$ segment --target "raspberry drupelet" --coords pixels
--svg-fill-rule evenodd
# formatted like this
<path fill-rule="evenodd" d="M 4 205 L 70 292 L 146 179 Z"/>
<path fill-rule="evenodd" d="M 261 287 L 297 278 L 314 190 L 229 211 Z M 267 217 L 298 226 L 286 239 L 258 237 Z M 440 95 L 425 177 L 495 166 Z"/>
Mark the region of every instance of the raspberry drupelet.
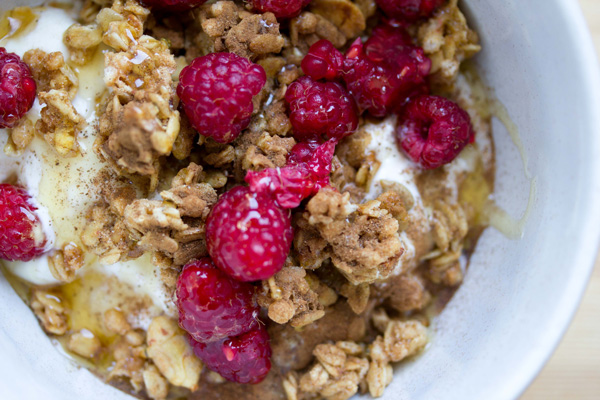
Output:
<path fill-rule="evenodd" d="M 389 17 L 410 20 L 414 20 L 431 16 L 436 9 L 442 5 L 443 5 L 446 0 L 376 0 L 377 4 Z"/>
<path fill-rule="evenodd" d="M 354 132 L 358 125 L 358 112 L 354 100 L 348 91 L 340 84 L 336 82 L 318 82 L 307 76 L 299 78 L 289 86 L 284 97 L 289 106 L 290 112 L 289 118 L 294 132 L 294 136 L 299 142 L 317 138 L 321 135 L 325 135 L 329 138 L 340 140 Z"/>
<path fill-rule="evenodd" d="M 142 3 L 147 6 L 157 9 L 168 11 L 172 11 L 177 12 L 189 10 L 204 4 L 208 0 L 143 0 Z"/>
<path fill-rule="evenodd" d="M 34 102 L 36 94 L 36 85 L 29 68 L 24 62 L 22 62 L 19 56 L 13 53 L 8 53 L 5 48 L 0 47 L 0 128 L 9 128 L 14 127 L 19 120 L 30 110 Z"/>
<path fill-rule="evenodd" d="M 282 208 L 266 193 L 254 193 L 247 187 L 238 186 L 230 190 L 221 196 L 209 215 L 206 224 L 206 239 L 208 251 L 215 264 L 230 276 L 241 281 L 254 281 L 268 279 L 282 268 L 289 252 L 293 237 L 289 211 Z"/>
<path fill-rule="evenodd" d="M 209 343 L 197 342 L 191 338 L 190 342 L 196 356 L 201 359 L 208 368 L 218 373 L 227 380 L 243 384 L 253 384 L 260 383 L 266 376 L 271 368 L 271 348 L 269 343 L 270 337 L 264 326 L 260 325 L 253 330 L 236 337 Z"/>
<path fill-rule="evenodd" d="M 274 198 L 281 207 L 291 209 L 299 206 L 303 200 L 317 193 L 320 189 L 329 185 L 329 178 L 336 142 L 331 140 L 322 144 L 315 140 L 296 144 L 289 153 L 287 165 L 280 168 L 268 168 L 258 172 L 249 170 L 245 179 L 253 192 L 265 193 Z"/>
<path fill-rule="evenodd" d="M 46 238 L 43 232 L 41 223 L 36 213 L 37 208 L 31 204 L 31 198 L 27 192 L 23 189 L 9 184 L 0 184 L 0 259 L 12 261 L 29 261 L 40 256 L 45 252 Z"/>
<path fill-rule="evenodd" d="M 258 9 L 262 13 L 270 12 L 274 14 L 277 19 L 289 19 L 295 17 L 300 14 L 301 10 L 309 4 L 311 0 L 250 0 L 250 2 L 254 8 Z"/>
<path fill-rule="evenodd" d="M 311 46 L 308 53 L 302 60 L 301 65 L 303 72 L 315 80 L 323 79 L 332 81 L 340 77 L 342 71 L 342 67 L 344 59 L 344 56 L 329 40 L 323 39 L 315 43 Z"/>
<path fill-rule="evenodd" d="M 361 112 L 366 111 L 376 117 L 384 117 L 395 110 L 400 105 L 413 93 L 426 85 L 425 77 L 429 74 L 431 67 L 431 62 L 425 55 L 422 49 L 412 44 L 408 35 L 402 28 L 384 25 L 374 29 L 372 36 L 363 44 L 359 37 L 348 49 L 344 63 L 344 72 L 343 77 L 349 91 L 354 97 Z"/>
<path fill-rule="evenodd" d="M 229 277 L 222 271 L 216 268 L 210 258 L 206 257 L 196 261 L 191 262 L 184 267 L 177 281 L 176 290 L 176 302 L 179 312 L 179 323 L 195 340 L 205 342 L 220 340 L 248 332 L 258 325 L 258 318 L 259 308 L 255 299 L 255 288 L 250 284 L 237 281 Z"/>
<path fill-rule="evenodd" d="M 182 70 L 176 94 L 180 97 L 185 112 L 194 128 L 201 134 L 212 138 L 216 141 L 222 143 L 228 143 L 234 140 L 249 124 L 253 110 L 252 98 L 260 92 L 266 82 L 266 74 L 263 68 L 247 59 L 232 53 L 212 53 L 193 60 L 191 64 Z"/>
<path fill-rule="evenodd" d="M 411 160 L 425 169 L 435 169 L 450 162 L 456 158 L 467 144 L 475 140 L 468 113 L 453 102 L 440 96 L 421 96 L 409 102 L 400 114 L 396 135 L 398 143 Z"/>

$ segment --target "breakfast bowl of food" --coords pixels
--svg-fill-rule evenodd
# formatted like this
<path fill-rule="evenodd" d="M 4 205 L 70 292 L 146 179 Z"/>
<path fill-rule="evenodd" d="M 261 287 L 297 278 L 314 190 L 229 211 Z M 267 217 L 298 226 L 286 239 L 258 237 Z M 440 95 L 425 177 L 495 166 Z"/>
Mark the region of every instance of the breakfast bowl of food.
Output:
<path fill-rule="evenodd" d="M 58 4 L 16 0 L 0 4 L 0 353 L 0 398 L 5 399 L 181 399 L 346 400 L 352 398 L 413 399 L 514 399 L 525 389 L 557 345 L 582 295 L 595 258 L 600 234 L 599 74 L 595 54 L 578 6 L 567 0 L 498 3 L 480 0 L 318 0 L 306 1 L 78 0 Z"/>

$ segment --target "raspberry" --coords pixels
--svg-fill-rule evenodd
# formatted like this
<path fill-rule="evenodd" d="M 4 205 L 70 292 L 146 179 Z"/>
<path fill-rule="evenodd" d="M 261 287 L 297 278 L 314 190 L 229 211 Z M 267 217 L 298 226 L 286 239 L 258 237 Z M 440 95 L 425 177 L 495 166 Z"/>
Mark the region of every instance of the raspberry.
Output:
<path fill-rule="evenodd" d="M 421 96 L 408 103 L 399 117 L 399 123 L 396 133 L 398 143 L 409 157 L 424 169 L 435 169 L 454 160 L 466 145 L 474 140 L 474 134 L 472 130 L 469 115 L 454 102 L 439 96 Z"/>
<path fill-rule="evenodd" d="M 8 184 L 0 184 L 0 259 L 15 261 L 29 261 L 41 255 L 45 252 L 46 239 L 42 229 L 41 223 L 35 212 L 38 209 L 30 203 L 31 198 L 26 191 L 18 187 Z"/>
<path fill-rule="evenodd" d="M 219 143 L 228 143 L 234 140 L 249 124 L 253 110 L 252 97 L 258 94 L 266 82 L 266 74 L 263 68 L 247 59 L 232 53 L 212 53 L 205 56 L 194 59 L 191 64 L 182 70 L 177 91 L 183 105 L 185 112 L 193 126 L 200 134 L 211 137 Z"/>
<path fill-rule="evenodd" d="M 22 62 L 19 56 L 13 53 L 8 53 L 5 48 L 0 47 L 0 128 L 11 128 L 31 109 L 36 95 L 36 85 L 29 68 L 24 62 Z"/>
<path fill-rule="evenodd" d="M 315 43 L 311 46 L 308 53 L 303 59 L 301 65 L 303 72 L 315 80 L 325 79 L 328 80 L 334 80 L 340 76 L 344 59 L 344 56 L 329 40 L 323 39 Z"/>
<path fill-rule="evenodd" d="M 243 281 L 254 281 L 268 279 L 282 268 L 289 252 L 293 236 L 289 212 L 278 205 L 265 193 L 252 193 L 248 187 L 240 187 L 234 188 L 223 194 L 208 216 L 206 224 L 206 239 L 208 251 L 217 266 L 233 278 Z"/>
<path fill-rule="evenodd" d="M 352 44 L 347 53 L 343 68 L 344 72 L 343 76 L 349 91 L 354 97 L 361 112 L 367 110 L 374 116 L 383 117 L 392 111 L 417 88 L 426 84 L 425 78 L 429 73 L 431 66 L 431 62 L 425 55 L 422 49 L 411 44 L 405 31 L 397 27 L 385 25 L 374 29 L 372 36 L 363 45 L 359 38 Z"/>
<path fill-rule="evenodd" d="M 432 15 L 435 10 L 443 4 L 446 0 L 376 0 L 377 5 L 391 18 L 401 18 L 411 20 L 428 17 Z"/>
<path fill-rule="evenodd" d="M 250 2 L 254 8 L 258 9 L 261 13 L 271 12 L 279 19 L 289 19 L 295 17 L 300 14 L 301 10 L 309 4 L 311 0 L 250 0 Z"/>
<path fill-rule="evenodd" d="M 249 171 L 245 178 L 249 185 L 251 190 L 255 192 L 267 193 L 274 198 L 282 208 L 293 208 L 298 207 L 302 200 L 317 193 L 320 189 L 329 185 L 329 175 L 331 171 L 331 166 L 336 141 L 331 140 L 321 145 L 317 140 L 296 144 L 288 156 L 288 164 L 282 168 L 268 168 L 259 172 Z"/>
<path fill-rule="evenodd" d="M 177 12 L 189 10 L 203 4 L 208 0 L 143 0 L 142 3 L 146 6 L 166 11 L 177 11 Z"/>
<path fill-rule="evenodd" d="M 245 384 L 255 384 L 261 382 L 271 369 L 271 348 L 269 343 L 270 337 L 264 326 L 260 325 L 251 331 L 242 335 L 221 341 L 206 343 L 197 342 L 191 338 L 190 343 L 197 357 L 201 359 L 208 368 L 218 373 L 229 381 Z"/>
<path fill-rule="evenodd" d="M 259 309 L 254 297 L 255 289 L 251 284 L 236 281 L 232 279 L 223 272 L 215 267 L 211 259 L 207 257 L 196 261 L 192 261 L 184 267 L 177 281 L 176 290 L 176 301 L 179 311 L 179 324 L 184 329 L 196 340 L 205 342 L 219 340 L 245 333 L 258 325 L 257 321 Z"/>
<path fill-rule="evenodd" d="M 350 94 L 342 85 L 336 82 L 318 82 L 307 76 L 302 76 L 289 86 L 286 92 L 285 99 L 290 109 L 290 119 L 294 132 L 294 136 L 299 142 L 314 138 L 322 134 L 326 135 L 330 138 L 340 139 L 353 133 L 358 124 L 358 114 L 355 102 Z"/>

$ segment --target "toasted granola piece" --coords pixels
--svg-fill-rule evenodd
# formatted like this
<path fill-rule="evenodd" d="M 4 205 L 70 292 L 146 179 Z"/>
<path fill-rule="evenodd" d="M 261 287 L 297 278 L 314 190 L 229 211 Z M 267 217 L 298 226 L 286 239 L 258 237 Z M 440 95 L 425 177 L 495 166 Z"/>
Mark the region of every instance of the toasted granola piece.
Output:
<path fill-rule="evenodd" d="M 169 154 L 172 149 L 173 144 L 179 132 L 179 113 L 175 110 L 166 122 L 160 119 L 160 110 L 154 103 L 142 101 L 133 101 L 122 106 L 115 95 L 108 106 L 100 121 L 100 135 L 106 135 L 107 140 L 102 147 L 103 154 L 112 161 L 117 171 L 122 170 L 127 173 L 136 173 L 144 175 L 154 175 L 158 173 L 157 161 L 158 157 Z"/>
<path fill-rule="evenodd" d="M 72 103 L 78 88 L 78 78 L 71 68 L 66 63 L 61 52 L 46 53 L 38 48 L 25 53 L 23 59 L 29 65 L 37 85 L 38 98 L 42 106 L 41 117 L 36 123 L 35 127 L 37 131 L 41 132 L 48 143 L 55 148 L 60 155 L 68 157 L 75 156 L 78 151 L 77 135 L 85 125 L 85 119 L 77 112 Z"/>
<path fill-rule="evenodd" d="M 379 279 L 385 279 L 391 274 L 404 250 L 398 234 L 398 221 L 393 218 L 387 210 L 380 208 L 381 202 L 374 200 L 358 206 L 349 203 L 349 194 L 344 194 L 324 188 L 308 202 L 305 213 L 298 222 L 299 231 L 296 235 L 294 245 L 299 254 L 302 266 L 318 268 L 317 263 L 330 256 L 333 264 L 352 284 L 372 283 Z M 309 227 L 314 227 L 322 239 L 321 241 Z M 302 234 L 303 229 L 307 234 Z"/>
<path fill-rule="evenodd" d="M 338 343 L 334 344 L 320 344 L 314 348 L 313 354 L 317 360 L 313 366 L 300 378 L 298 387 L 303 392 L 334 400 L 347 400 L 358 392 L 360 382 L 364 379 L 369 368 L 369 360 L 365 357 L 361 357 L 362 353 L 360 346 L 357 354 L 356 350 L 356 346 L 349 346 L 345 343 Z"/>
<path fill-rule="evenodd" d="M 459 204 L 449 203 L 439 201 L 434 204 L 432 234 L 436 248 L 422 258 L 428 261 L 428 278 L 435 283 L 439 283 L 449 286 L 454 286 L 462 282 L 463 274 L 460 261 L 464 245 L 464 240 L 469 230 L 467 218 L 463 209 Z"/>
<path fill-rule="evenodd" d="M 76 332 L 70 335 L 69 340 L 67 344 L 68 349 L 76 354 L 81 356 L 85 358 L 94 358 L 100 351 L 102 347 L 100 340 L 90 331 L 85 329 L 83 329 L 78 332 Z"/>
<path fill-rule="evenodd" d="M 176 321 L 164 316 L 161 316 L 154 319 L 149 326 L 147 336 L 148 355 L 164 376 L 170 383 L 176 386 L 184 387 L 193 391 L 197 389 L 199 377 L 203 367 L 202 363 L 194 354 L 192 349 L 188 343 L 185 332 L 180 329 Z"/>
<path fill-rule="evenodd" d="M 71 282 L 75 279 L 77 271 L 83 267 L 84 263 L 84 252 L 74 243 L 68 243 L 60 250 L 56 251 L 48 257 L 48 266 L 54 278 L 61 282 Z"/>
<path fill-rule="evenodd" d="M 87 223 L 81 235 L 82 242 L 90 252 L 99 256 L 99 262 L 106 265 L 111 265 L 119 261 L 123 261 L 129 258 L 137 258 L 144 252 L 137 246 L 137 242 L 131 237 L 130 233 L 121 217 L 112 212 L 108 205 L 104 204 L 96 204 L 88 210 Z"/>
<path fill-rule="evenodd" d="M 9 136 L 7 144 L 4 150 L 5 154 L 19 154 L 29 146 L 35 136 L 35 129 L 33 124 L 30 119 L 23 118 L 11 129 L 7 129 L 8 134 Z"/>
<path fill-rule="evenodd" d="M 68 309 L 64 300 L 59 294 L 41 289 L 33 289 L 32 291 L 30 304 L 32 309 L 40 321 L 44 329 L 47 333 L 59 336 L 63 335 L 67 332 L 68 326 L 68 316 L 67 318 Z"/>
<path fill-rule="evenodd" d="M 212 42 L 212 48 L 204 51 L 213 52 L 228 51 L 243 57 L 253 59 L 259 56 L 280 52 L 284 44 L 284 40 L 279 31 L 279 24 L 273 13 L 255 14 L 251 13 L 231 1 L 217 1 L 216 3 L 204 5 L 198 12 L 201 25 L 204 32 Z"/>
<path fill-rule="evenodd" d="M 439 9 L 434 16 L 420 26 L 418 32 L 418 42 L 432 62 L 431 72 L 435 82 L 447 85 L 452 84 L 458 74 L 461 62 L 472 57 L 481 50 L 477 33 L 469 28 L 465 17 L 457 6 L 458 0 L 450 0 L 447 5 Z"/>
<path fill-rule="evenodd" d="M 105 53 L 105 82 L 111 93 L 107 100 L 106 108 L 100 117 L 99 130 L 101 141 L 101 149 L 104 155 L 118 172 L 126 174 L 139 174 L 153 177 L 153 181 L 157 181 L 158 171 L 158 159 L 171 153 L 180 129 L 180 117 L 176 107 L 173 75 L 177 68 L 177 64 L 166 42 L 157 40 L 149 36 L 143 35 L 144 22 L 149 12 L 135 1 L 128 0 L 124 3 L 119 0 L 113 3 L 112 8 L 104 8 L 98 15 L 98 23 L 103 33 L 103 42 L 119 51 Z"/>
<path fill-rule="evenodd" d="M 362 34 L 366 27 L 366 18 L 361 9 L 354 3 L 348 0 L 313 0 L 310 5 L 310 11 L 325 18 L 335 25 L 338 29 L 348 40 L 353 39 Z"/>
<path fill-rule="evenodd" d="M 283 138 L 276 135 L 271 136 L 268 132 L 264 132 L 258 136 L 254 143 L 250 144 L 256 135 L 251 133 L 247 134 L 243 143 L 236 150 L 236 154 L 240 152 L 241 156 L 239 161 L 243 170 L 247 171 L 250 170 L 258 171 L 267 168 L 283 167 L 286 163 L 288 154 L 297 142 L 292 138 Z"/>
<path fill-rule="evenodd" d="M 48 92 L 39 92 L 38 97 L 41 104 L 45 105 L 41 112 L 41 117 L 36 123 L 36 130 L 43 134 L 46 141 L 55 148 L 58 153 L 63 156 L 75 156 L 79 148 L 77 140 L 77 136 L 85 124 L 85 120 L 78 113 L 72 104 L 66 91 L 52 89 Z"/>
<path fill-rule="evenodd" d="M 215 189 L 207 183 L 198 183 L 207 176 L 199 165 L 192 163 L 186 168 L 182 169 L 174 179 L 171 189 L 161 192 L 162 201 L 156 200 L 139 199 L 132 202 L 125 208 L 124 214 L 125 224 L 142 248 L 161 252 L 171 258 L 176 265 L 183 265 L 191 259 L 207 255 L 205 239 L 205 221 L 212 207 L 217 202 L 217 195 Z"/>
<path fill-rule="evenodd" d="M 303 268 L 291 266 L 287 266 L 267 281 L 263 281 L 263 289 L 258 298 L 259 305 L 268 309 L 269 318 L 279 324 L 284 324 L 289 322 L 291 326 L 299 328 L 315 321 L 325 315 L 324 306 L 320 301 L 318 292 L 311 287 L 320 286 L 317 277 L 307 277 L 307 273 Z"/>
<path fill-rule="evenodd" d="M 123 312 L 119 310 L 115 309 L 109 309 L 104 313 L 103 318 L 105 328 L 110 332 L 115 333 L 120 335 L 124 335 L 132 329 L 125 316 Z"/>
<path fill-rule="evenodd" d="M 132 330 L 119 338 L 111 347 L 113 357 L 115 361 L 112 369 L 107 377 L 109 382 L 117 378 L 127 379 L 135 391 L 138 392 L 142 390 L 144 382 L 143 375 L 144 368 L 146 364 L 146 353 L 145 336 L 142 331 Z"/>
<path fill-rule="evenodd" d="M 102 32 L 100 28 L 97 24 L 83 25 L 79 24 L 75 24 L 68 28 L 63 37 L 63 41 L 69 50 L 70 52 L 70 58 L 72 62 L 78 65 L 85 65 L 92 58 L 98 47 L 102 42 Z"/>
<path fill-rule="evenodd" d="M 116 50 L 125 51 L 131 47 L 142 36 L 146 19 L 151 12 L 142 6 L 135 0 L 115 0 L 110 8 L 103 8 L 97 15 L 96 20 L 102 31 L 102 42 Z"/>
<path fill-rule="evenodd" d="M 371 361 L 369 365 L 369 370 L 366 376 L 366 381 L 370 394 L 374 397 L 382 396 L 385 388 L 391 383 L 393 372 L 391 365 L 392 362 L 399 362 L 407 358 L 416 354 L 425 347 L 428 341 L 426 328 L 417 320 L 400 321 L 390 319 L 382 308 L 373 314 L 382 316 L 381 322 L 374 321 L 375 326 L 384 330 L 383 336 L 378 336 L 374 342 L 369 346 L 369 357 Z"/>
<path fill-rule="evenodd" d="M 322 39 L 326 39 L 333 43 L 334 46 L 338 48 L 343 47 L 347 40 L 346 36 L 342 33 L 334 23 L 322 16 L 308 11 L 304 11 L 297 17 L 293 18 L 290 22 L 290 43 L 286 47 L 284 54 L 290 63 L 299 65 L 302 59 L 308 52 L 310 46 Z"/>
<path fill-rule="evenodd" d="M 431 302 L 431 296 L 426 288 L 426 284 L 423 278 L 415 274 L 410 273 L 391 277 L 384 282 L 375 284 L 375 297 L 383 299 L 391 308 L 400 312 L 406 312 L 420 310 L 426 307 Z"/>
<path fill-rule="evenodd" d="M 144 370 L 142 374 L 143 380 L 147 395 L 154 400 L 163 400 L 167 398 L 169 391 L 169 383 L 163 376 L 155 365 L 148 365 Z"/>
<path fill-rule="evenodd" d="M 60 52 L 47 53 L 38 49 L 26 51 L 23 57 L 23 61 L 29 65 L 33 76 L 36 82 L 38 92 L 48 92 L 52 90 L 57 90 L 65 93 L 67 98 L 71 100 L 75 97 L 79 84 L 77 76 L 71 68 L 65 62 L 63 54 Z"/>
<path fill-rule="evenodd" d="M 319 344 L 331 341 L 352 341 L 359 342 L 364 340 L 367 331 L 368 315 L 356 315 L 345 301 L 339 301 L 334 305 L 326 309 L 325 316 L 305 326 L 301 329 L 297 329 L 288 324 L 283 325 L 273 324 L 268 327 L 271 338 L 271 346 L 273 351 L 272 362 L 284 371 L 305 369 L 311 362 L 313 349 Z"/>

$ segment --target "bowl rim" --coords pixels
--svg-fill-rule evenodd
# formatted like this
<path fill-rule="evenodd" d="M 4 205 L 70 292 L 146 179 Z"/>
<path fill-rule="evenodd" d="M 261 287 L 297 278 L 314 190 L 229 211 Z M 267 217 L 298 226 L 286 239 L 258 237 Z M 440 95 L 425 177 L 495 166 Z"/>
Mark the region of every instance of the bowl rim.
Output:
<path fill-rule="evenodd" d="M 529 351 L 506 377 L 505 384 L 495 388 L 495 393 L 491 397 L 498 400 L 517 399 L 523 394 L 540 373 L 555 352 L 571 324 L 586 291 L 599 254 L 600 246 L 600 207 L 593 206 L 600 203 L 600 111 L 600 66 L 596 49 L 579 1 L 567 0 L 555 0 L 563 20 L 562 25 L 570 39 L 581 72 L 580 79 L 587 83 L 588 90 L 583 93 L 587 107 L 580 115 L 585 117 L 589 136 L 587 137 L 593 157 L 589 162 L 591 166 L 588 210 L 589 216 L 580 229 L 581 234 L 579 244 L 573 253 L 572 270 L 569 280 L 564 283 L 565 290 L 561 293 L 560 306 L 550 312 L 548 316 L 549 326 L 548 333 L 540 338 L 539 344 Z"/>

